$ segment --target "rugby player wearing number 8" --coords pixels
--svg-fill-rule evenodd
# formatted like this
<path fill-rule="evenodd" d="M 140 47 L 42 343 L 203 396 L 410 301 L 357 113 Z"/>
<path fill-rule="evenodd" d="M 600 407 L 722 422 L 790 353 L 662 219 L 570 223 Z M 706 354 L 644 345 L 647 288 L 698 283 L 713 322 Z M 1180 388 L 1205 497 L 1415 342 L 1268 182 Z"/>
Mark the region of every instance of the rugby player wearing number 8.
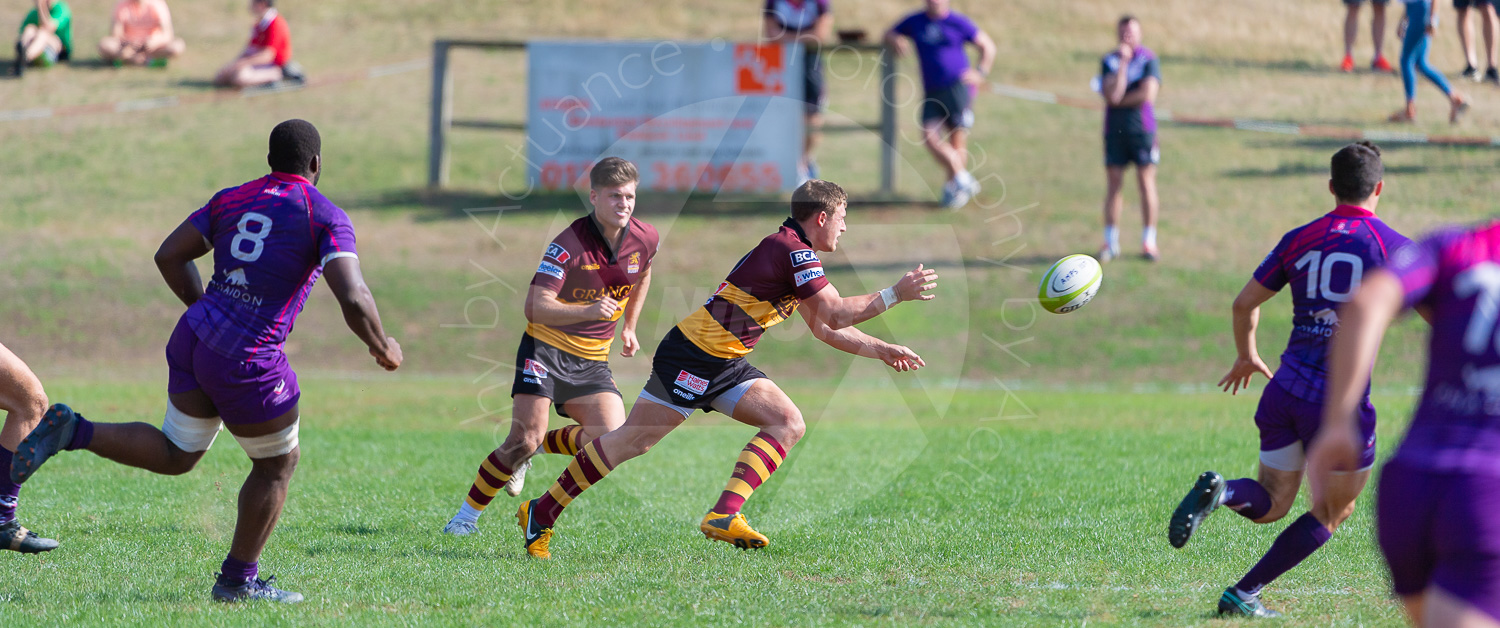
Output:
<path fill-rule="evenodd" d="M 897 371 L 911 371 L 926 365 L 919 356 L 906 347 L 889 344 L 858 331 L 853 326 L 891 309 L 897 302 L 932 300 L 937 274 L 920 266 L 881 292 L 843 298 L 827 279 L 817 253 L 834 251 L 845 228 L 846 196 L 840 186 L 814 178 L 800 186 L 792 195 L 792 216 L 739 261 L 713 296 L 668 333 L 655 354 L 651 376 L 623 426 L 585 445 L 554 485 L 538 499 L 523 503 L 517 514 L 526 549 L 532 557 L 549 558 L 553 524 L 567 505 L 622 462 L 643 454 L 697 410 L 718 411 L 760 430 L 740 454 L 727 486 L 699 526 L 704 536 L 748 549 L 766 547 L 768 539 L 751 528 L 740 511 L 744 502 L 778 467 L 806 429 L 800 412 L 791 399 L 745 359 L 766 329 L 789 318 L 800 306 L 814 337 L 833 347 L 857 355 L 879 358 Z"/>
<path fill-rule="evenodd" d="M 1367 272 L 1384 265 L 1388 254 L 1410 242 L 1374 215 L 1384 185 L 1379 149 L 1366 141 L 1344 147 L 1332 157 L 1329 187 L 1338 204 L 1332 212 L 1287 233 L 1261 264 L 1233 303 L 1234 336 L 1239 356 L 1219 383 L 1226 392 L 1237 393 L 1257 372 L 1271 378 L 1263 392 L 1254 418 L 1260 433 L 1260 465 L 1257 479 L 1243 478 L 1227 482 L 1213 470 L 1202 473 L 1169 521 L 1169 543 L 1182 548 L 1205 518 L 1222 504 L 1247 519 L 1264 525 L 1285 517 L 1295 500 L 1304 474 L 1304 448 L 1320 430 L 1327 372 L 1326 355 L 1329 340 L 1338 330 L 1341 304 L 1349 302 Z M 1336 477 L 1314 496 L 1312 508 L 1286 528 L 1258 563 L 1242 579 L 1221 594 L 1217 607 L 1220 614 L 1275 617 L 1259 600 L 1261 589 L 1314 553 L 1351 513 L 1375 459 L 1375 413 L 1366 388 L 1359 404 L 1362 451 L 1358 468 Z M 1285 286 L 1291 286 L 1294 327 L 1278 371 L 1273 375 L 1257 353 L 1255 338 L 1260 306 Z"/>

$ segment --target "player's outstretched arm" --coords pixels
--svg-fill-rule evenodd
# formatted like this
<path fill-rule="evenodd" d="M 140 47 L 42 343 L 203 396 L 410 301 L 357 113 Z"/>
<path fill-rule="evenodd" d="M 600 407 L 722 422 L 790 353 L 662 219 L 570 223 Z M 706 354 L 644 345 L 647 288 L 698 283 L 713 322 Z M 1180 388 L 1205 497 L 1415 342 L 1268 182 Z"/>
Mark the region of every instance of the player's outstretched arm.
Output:
<path fill-rule="evenodd" d="M 190 307 L 202 297 L 205 288 L 194 260 L 207 254 L 212 248 L 201 232 L 188 221 L 183 221 L 163 242 L 154 256 L 154 260 L 164 280 L 176 296 L 186 305 Z"/>
<path fill-rule="evenodd" d="M 933 269 L 927 269 L 919 264 L 917 268 L 907 273 L 892 286 L 877 293 L 848 297 L 842 297 L 831 283 L 810 297 L 801 301 L 805 318 L 810 316 L 833 330 L 844 329 L 868 320 L 888 310 L 896 304 L 905 301 L 926 301 L 934 299 L 936 295 L 928 293 L 936 288 L 937 272 Z"/>
<path fill-rule="evenodd" d="M 592 302 L 576 304 L 565 303 L 559 300 L 557 291 L 533 285 L 529 289 L 524 308 L 525 316 L 529 322 L 552 326 L 559 326 L 591 321 L 612 320 L 619 310 L 619 303 L 615 299 L 608 297 Z"/>
<path fill-rule="evenodd" d="M 1241 389 L 1247 388 L 1254 374 L 1259 373 L 1269 378 L 1273 377 L 1273 373 L 1259 356 L 1255 338 L 1260 312 L 1260 306 L 1277 294 L 1254 279 L 1251 279 L 1233 302 L 1233 333 L 1237 351 L 1237 357 L 1231 369 L 1218 383 L 1222 390 L 1236 394 Z"/>
<path fill-rule="evenodd" d="M 395 371 L 403 361 L 402 348 L 394 338 L 387 336 L 384 332 L 374 299 L 363 278 L 357 257 L 340 257 L 329 261 L 324 267 L 330 288 L 340 305 L 347 325 L 367 346 L 379 365 L 388 371 Z"/>
<path fill-rule="evenodd" d="M 1356 469 L 1359 453 L 1363 447 L 1354 417 L 1369 383 L 1370 373 L 1385 331 L 1401 309 L 1404 296 L 1401 280 L 1389 270 L 1379 269 L 1364 277 L 1361 287 L 1351 300 L 1339 308 L 1339 333 L 1333 336 L 1328 355 L 1329 369 L 1322 425 L 1309 450 L 1309 476 L 1316 496 L 1323 477 L 1336 470 Z"/>
<path fill-rule="evenodd" d="M 805 310 L 802 316 L 815 337 L 826 344 L 842 351 L 859 356 L 879 359 L 898 371 L 911 371 L 925 366 L 925 362 L 909 348 L 888 343 L 864 333 L 855 328 L 833 329 Z"/>
<path fill-rule="evenodd" d="M 623 315 L 622 336 L 623 345 L 621 356 L 626 357 L 633 357 L 640 348 L 640 344 L 636 333 L 637 325 L 649 288 L 651 277 L 651 268 L 647 267 L 641 279 L 638 289 L 633 292 Z"/>

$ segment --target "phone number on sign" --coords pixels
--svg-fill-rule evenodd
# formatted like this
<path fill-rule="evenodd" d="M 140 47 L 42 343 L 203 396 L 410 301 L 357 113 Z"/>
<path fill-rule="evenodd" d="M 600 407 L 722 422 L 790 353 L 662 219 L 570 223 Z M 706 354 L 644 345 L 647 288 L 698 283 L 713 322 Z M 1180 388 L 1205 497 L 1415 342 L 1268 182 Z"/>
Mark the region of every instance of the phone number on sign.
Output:
<path fill-rule="evenodd" d="M 705 162 L 677 162 L 655 161 L 647 163 L 643 177 L 649 189 L 660 191 L 710 191 L 717 190 L 731 192 L 780 192 L 783 182 L 780 167 L 774 162 L 744 162 L 732 164 L 713 164 Z M 551 161 L 543 163 L 540 169 L 540 184 L 545 189 L 557 190 L 571 187 L 574 182 L 587 186 L 587 174 L 592 166 L 592 162 L 560 162 Z"/>

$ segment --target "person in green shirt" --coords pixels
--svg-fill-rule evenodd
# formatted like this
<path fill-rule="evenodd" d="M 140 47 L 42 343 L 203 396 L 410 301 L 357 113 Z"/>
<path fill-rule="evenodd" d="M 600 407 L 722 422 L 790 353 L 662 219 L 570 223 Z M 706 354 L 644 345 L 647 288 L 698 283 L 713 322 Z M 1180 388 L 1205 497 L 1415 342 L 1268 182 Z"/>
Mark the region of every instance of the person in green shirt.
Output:
<path fill-rule="evenodd" d="M 15 73 L 18 77 L 26 64 L 51 65 L 60 60 L 67 61 L 70 56 L 72 45 L 72 17 L 70 7 L 61 0 L 35 0 L 35 6 L 23 20 L 18 40 L 16 44 Z"/>

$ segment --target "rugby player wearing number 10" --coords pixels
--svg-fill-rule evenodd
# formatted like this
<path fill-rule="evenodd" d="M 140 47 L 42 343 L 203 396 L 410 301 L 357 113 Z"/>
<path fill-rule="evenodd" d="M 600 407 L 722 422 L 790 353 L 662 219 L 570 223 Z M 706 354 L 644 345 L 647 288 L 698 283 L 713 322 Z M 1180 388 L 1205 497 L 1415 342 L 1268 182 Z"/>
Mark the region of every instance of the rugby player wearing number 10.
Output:
<path fill-rule="evenodd" d="M 1239 357 L 1219 384 L 1231 394 L 1246 386 L 1256 372 L 1271 378 L 1263 392 L 1254 418 L 1260 433 L 1260 459 L 1258 479 L 1242 478 L 1226 482 L 1217 472 L 1204 472 L 1173 514 L 1169 526 L 1169 543 L 1181 549 L 1208 515 L 1223 504 L 1254 523 L 1267 524 L 1285 517 L 1295 500 L 1302 482 L 1305 448 L 1320 429 L 1328 370 L 1325 361 L 1329 339 L 1338 331 L 1341 308 L 1359 288 L 1366 272 L 1384 265 L 1389 253 L 1410 242 L 1374 215 L 1383 187 L 1383 169 L 1378 148 L 1366 141 L 1344 147 L 1332 157 L 1329 187 L 1339 205 L 1332 212 L 1287 233 L 1261 264 L 1233 304 L 1234 335 Z M 1358 469 L 1333 478 L 1313 501 L 1312 509 L 1298 518 L 1280 534 L 1262 559 L 1240 581 L 1220 594 L 1218 613 L 1264 617 L 1279 616 L 1261 603 L 1259 595 L 1263 587 L 1313 554 L 1351 513 L 1375 460 L 1375 412 L 1366 389 L 1359 406 L 1362 447 Z M 1254 338 L 1261 305 L 1286 286 L 1292 287 L 1293 330 L 1278 371 L 1273 375 L 1258 354 Z"/>
<path fill-rule="evenodd" d="M 894 286 L 873 294 L 842 298 L 826 278 L 816 251 L 833 252 L 845 227 L 847 197 L 834 183 L 813 179 L 800 186 L 792 195 L 792 217 L 739 261 L 713 296 L 668 333 L 654 355 L 653 372 L 623 426 L 586 444 L 552 487 L 539 498 L 521 504 L 517 514 L 528 553 L 535 558 L 550 558 L 549 545 L 555 520 L 572 500 L 623 462 L 646 452 L 698 409 L 718 411 L 760 430 L 740 454 L 728 485 L 699 527 L 705 536 L 744 548 L 764 548 L 769 540 L 751 528 L 740 510 L 744 502 L 780 465 L 806 429 L 796 404 L 746 358 L 766 329 L 787 319 L 800 308 L 816 339 L 851 354 L 878 358 L 899 372 L 926 366 L 919 356 L 906 347 L 890 344 L 862 333 L 853 327 L 904 301 L 934 299 L 936 272 L 921 266 L 903 276 Z"/>

